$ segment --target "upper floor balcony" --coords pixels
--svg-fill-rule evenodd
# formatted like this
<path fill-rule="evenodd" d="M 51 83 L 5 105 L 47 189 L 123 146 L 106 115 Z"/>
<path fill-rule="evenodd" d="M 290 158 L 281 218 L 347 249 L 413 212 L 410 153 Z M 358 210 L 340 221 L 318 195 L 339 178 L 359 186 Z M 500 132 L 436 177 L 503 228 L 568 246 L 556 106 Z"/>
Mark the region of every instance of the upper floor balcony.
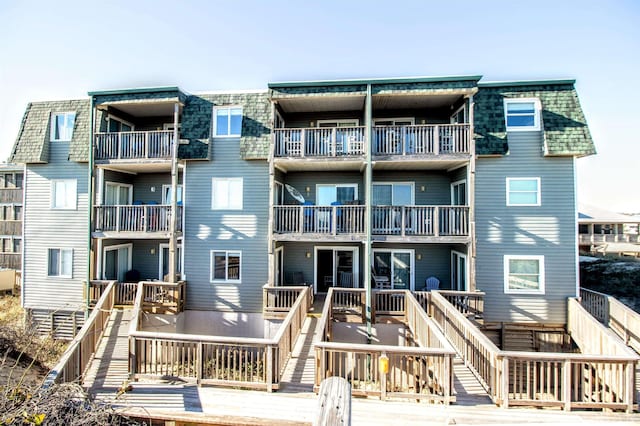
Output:
<path fill-rule="evenodd" d="M 407 242 L 454 242 L 467 243 L 470 235 L 469 224 L 469 206 L 431 206 L 427 205 L 383 206 L 372 206 L 371 232 L 374 241 Z M 326 206 L 304 205 L 279 205 L 273 207 L 274 211 L 273 231 L 275 240 L 286 241 L 328 239 L 344 241 L 361 240 L 366 234 L 365 218 L 366 205 L 336 205 Z"/>
<path fill-rule="evenodd" d="M 372 156 L 421 156 L 470 155 L 471 149 L 470 124 L 431 124 L 427 125 L 411 125 L 373 126 L 373 137 Z"/>
<path fill-rule="evenodd" d="M 121 238 L 125 237 L 134 238 L 145 238 L 168 237 L 170 232 L 170 221 L 171 205 L 159 205 L 151 204 L 149 205 L 110 205 L 94 206 L 94 217 L 92 230 L 95 236 Z M 178 206 L 176 225 L 176 232 L 182 232 L 182 206 Z"/>
<path fill-rule="evenodd" d="M 171 149 L 174 139 L 174 132 L 171 130 L 164 130 L 160 131 L 137 131 L 115 132 L 101 132 L 95 134 L 95 158 L 97 161 L 104 160 L 170 160 L 172 154 Z"/>

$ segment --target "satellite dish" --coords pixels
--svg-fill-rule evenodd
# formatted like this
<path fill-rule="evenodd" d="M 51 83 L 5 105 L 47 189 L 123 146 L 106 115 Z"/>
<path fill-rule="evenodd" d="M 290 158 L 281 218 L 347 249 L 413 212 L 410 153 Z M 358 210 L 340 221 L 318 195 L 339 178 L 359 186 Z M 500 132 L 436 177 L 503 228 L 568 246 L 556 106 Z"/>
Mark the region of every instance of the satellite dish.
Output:
<path fill-rule="evenodd" d="M 303 195 L 295 188 L 285 183 L 285 187 L 289 194 L 301 204 L 305 203 L 305 199 Z"/>

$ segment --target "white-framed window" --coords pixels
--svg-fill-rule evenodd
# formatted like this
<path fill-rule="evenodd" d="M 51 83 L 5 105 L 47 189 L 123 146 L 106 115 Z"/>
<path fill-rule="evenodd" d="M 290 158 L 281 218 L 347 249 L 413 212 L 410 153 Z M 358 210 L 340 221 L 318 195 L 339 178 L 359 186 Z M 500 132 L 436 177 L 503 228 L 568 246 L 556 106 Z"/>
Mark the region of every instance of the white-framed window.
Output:
<path fill-rule="evenodd" d="M 544 294 L 545 290 L 544 256 L 538 255 L 504 255 L 504 292 L 514 294 Z"/>
<path fill-rule="evenodd" d="M 374 126 L 400 126 L 415 125 L 415 117 L 399 117 L 401 118 L 396 117 L 397 118 L 374 118 L 373 121 Z"/>
<path fill-rule="evenodd" d="M 541 128 L 541 106 L 539 98 L 514 98 L 504 100 L 505 119 L 507 131 L 539 131 Z"/>
<path fill-rule="evenodd" d="M 62 113 L 52 113 L 51 116 L 50 141 L 71 141 L 74 127 L 76 112 L 64 112 Z"/>
<path fill-rule="evenodd" d="M 73 251 L 72 249 L 54 248 L 48 248 L 48 276 L 56 277 L 71 278 L 72 276 L 72 263 Z"/>
<path fill-rule="evenodd" d="M 210 282 L 241 283 L 241 259 L 242 255 L 241 251 L 225 250 L 210 250 Z"/>
<path fill-rule="evenodd" d="M 212 180 L 212 202 L 211 206 L 212 210 L 243 210 L 243 178 L 218 178 L 214 177 Z"/>
<path fill-rule="evenodd" d="M 77 205 L 77 180 L 73 179 L 67 180 L 51 180 L 51 209 L 64 209 L 75 210 Z"/>
<path fill-rule="evenodd" d="M 107 118 L 107 127 L 109 132 L 130 132 L 135 130 L 135 125 L 132 123 L 117 117 L 109 114 Z"/>
<path fill-rule="evenodd" d="M 221 106 L 213 108 L 214 122 L 213 136 L 217 137 L 241 137 L 243 111 L 241 106 Z"/>
<path fill-rule="evenodd" d="M 131 205 L 133 201 L 132 199 L 133 195 L 133 185 L 115 182 L 105 182 L 105 199 L 104 201 L 105 205 Z"/>
<path fill-rule="evenodd" d="M 171 185 L 163 184 L 162 189 L 162 204 L 166 205 L 171 204 Z M 178 184 L 176 189 L 177 193 L 177 204 L 181 206 L 183 199 L 183 186 Z"/>
<path fill-rule="evenodd" d="M 372 193 L 373 205 L 383 205 L 402 206 L 413 205 L 415 193 L 413 182 L 374 182 L 373 184 Z"/>
<path fill-rule="evenodd" d="M 466 205 L 467 201 L 466 180 L 460 180 L 451 183 L 451 205 Z"/>
<path fill-rule="evenodd" d="M 343 204 L 354 201 L 358 198 L 358 184 L 316 184 L 316 205 L 328 206 L 335 202 Z"/>
<path fill-rule="evenodd" d="M 539 177 L 510 178 L 506 177 L 506 206 L 541 206 L 541 182 Z"/>
<path fill-rule="evenodd" d="M 354 127 L 359 125 L 359 119 L 336 119 L 338 120 L 330 119 L 332 120 L 326 119 L 321 119 L 317 121 L 317 127 Z"/>
<path fill-rule="evenodd" d="M 373 269 L 376 276 L 386 278 L 392 289 L 396 289 L 415 290 L 414 279 L 415 270 L 414 265 L 415 251 L 412 249 L 397 249 L 393 250 L 387 249 L 373 249 Z"/>

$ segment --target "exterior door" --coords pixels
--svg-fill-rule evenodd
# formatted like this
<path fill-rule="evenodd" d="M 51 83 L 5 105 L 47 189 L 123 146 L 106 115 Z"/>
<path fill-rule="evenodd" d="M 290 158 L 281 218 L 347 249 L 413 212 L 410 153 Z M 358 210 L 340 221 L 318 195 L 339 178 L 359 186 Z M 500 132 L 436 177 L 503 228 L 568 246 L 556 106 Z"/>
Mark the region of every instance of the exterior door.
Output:
<path fill-rule="evenodd" d="M 374 258 L 373 265 L 376 276 L 388 277 L 392 289 L 401 289 L 414 290 L 414 268 L 413 264 L 414 254 L 413 250 L 380 250 L 376 249 L 373 254 Z"/>
<path fill-rule="evenodd" d="M 315 286 L 316 292 L 322 293 L 327 292 L 330 287 L 355 288 L 359 287 L 358 266 L 358 247 L 316 247 L 315 252 Z"/>
<path fill-rule="evenodd" d="M 164 282 L 164 278 L 169 272 L 169 244 L 160 244 L 161 253 L 160 260 L 159 271 L 159 275 L 158 279 Z M 176 273 L 181 275 L 182 267 L 182 250 L 181 245 L 177 245 L 177 266 Z"/>
<path fill-rule="evenodd" d="M 466 255 L 452 250 L 451 255 L 451 281 L 452 289 L 459 291 L 467 291 L 467 261 Z"/>
<path fill-rule="evenodd" d="M 124 282 L 126 273 L 131 269 L 132 255 L 131 256 L 132 248 L 131 244 L 121 245 L 104 248 L 103 259 L 103 279 L 108 280 L 116 280 L 119 282 Z"/>

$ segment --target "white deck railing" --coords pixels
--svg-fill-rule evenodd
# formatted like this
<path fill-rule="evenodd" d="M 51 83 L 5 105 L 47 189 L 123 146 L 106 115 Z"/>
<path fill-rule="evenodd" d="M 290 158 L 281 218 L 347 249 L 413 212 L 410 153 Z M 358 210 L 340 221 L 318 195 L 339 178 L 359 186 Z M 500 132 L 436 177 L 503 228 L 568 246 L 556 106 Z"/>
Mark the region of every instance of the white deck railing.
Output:
<path fill-rule="evenodd" d="M 580 244 L 607 243 L 623 242 L 632 243 L 640 243 L 640 234 L 630 234 L 624 233 L 622 234 L 579 234 L 579 240 Z"/>
<path fill-rule="evenodd" d="M 274 157 L 326 157 L 349 156 L 362 156 L 365 152 L 365 127 L 359 126 L 357 127 L 322 128 L 286 128 L 273 130 L 274 152 Z"/>
<path fill-rule="evenodd" d="M 171 159 L 171 146 L 173 141 L 174 131 L 133 131 L 131 132 L 104 132 L 95 134 L 96 160 L 142 159 Z"/>
<path fill-rule="evenodd" d="M 107 205 L 94 207 L 95 220 L 94 231 L 113 232 L 170 232 L 170 219 L 171 205 Z M 182 231 L 182 207 L 178 205 L 177 231 Z"/>
<path fill-rule="evenodd" d="M 372 219 L 372 233 L 377 235 L 428 236 L 469 236 L 469 208 L 465 206 L 373 206 Z"/>
<path fill-rule="evenodd" d="M 381 126 L 373 126 L 373 155 L 433 155 L 470 154 L 470 124 L 438 124 L 436 125 Z"/>
<path fill-rule="evenodd" d="M 364 226 L 365 206 L 359 205 L 321 206 L 308 206 L 304 205 L 288 206 L 280 205 L 282 206 L 274 206 L 274 233 L 281 234 L 325 234 L 329 235 L 346 234 L 364 234 L 365 230 Z"/>

